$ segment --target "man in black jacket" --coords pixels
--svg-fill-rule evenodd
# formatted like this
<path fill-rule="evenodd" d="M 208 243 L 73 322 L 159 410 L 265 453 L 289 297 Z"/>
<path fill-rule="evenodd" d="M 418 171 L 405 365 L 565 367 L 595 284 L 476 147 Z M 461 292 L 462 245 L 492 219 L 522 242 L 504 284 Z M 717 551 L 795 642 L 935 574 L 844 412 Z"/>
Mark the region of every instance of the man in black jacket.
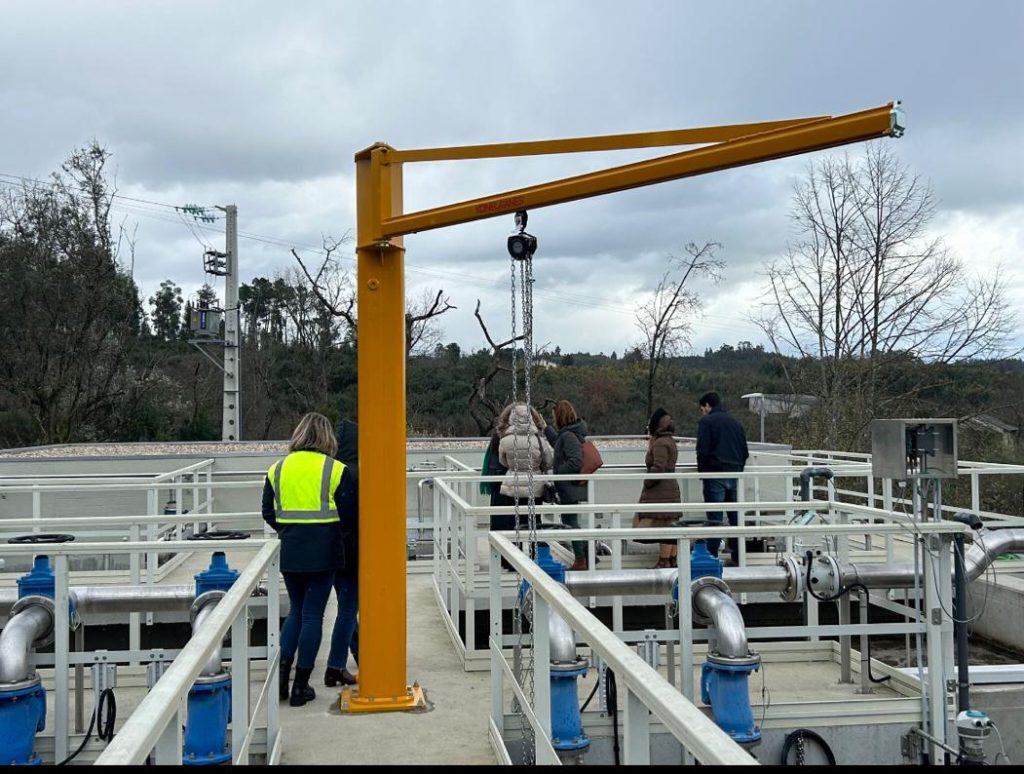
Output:
<path fill-rule="evenodd" d="M 725 410 L 717 393 L 709 392 L 700 397 L 699 404 L 703 416 L 698 425 L 696 453 L 698 472 L 742 472 L 749 454 L 744 430 L 741 424 Z M 702 478 L 703 499 L 707 503 L 738 502 L 738 482 L 736 478 Z M 722 541 L 718 537 L 707 540 L 707 549 L 713 556 L 717 556 Z M 719 511 L 708 511 L 707 518 L 708 522 L 723 523 L 723 513 Z M 733 563 L 738 560 L 738 545 L 734 538 L 728 541 Z M 738 522 L 738 513 L 731 510 L 728 514 L 728 523 L 734 527 Z"/>

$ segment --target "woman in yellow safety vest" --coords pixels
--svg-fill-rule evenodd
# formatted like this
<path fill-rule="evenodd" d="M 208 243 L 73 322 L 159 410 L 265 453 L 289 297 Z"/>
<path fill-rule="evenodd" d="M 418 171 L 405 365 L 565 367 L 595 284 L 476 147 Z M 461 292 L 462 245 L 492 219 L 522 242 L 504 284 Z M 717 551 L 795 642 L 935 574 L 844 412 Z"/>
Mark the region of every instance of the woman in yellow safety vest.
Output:
<path fill-rule="evenodd" d="M 358 518 L 356 488 L 351 473 L 342 462 L 334 459 L 337 443 L 329 420 L 319 413 L 308 413 L 301 419 L 292 436 L 287 456 L 270 467 L 264 487 L 262 505 L 263 518 L 278 534 L 281 544 L 280 567 L 290 600 L 290 611 L 281 633 L 280 697 L 289 699 L 290 706 L 301 706 L 316 697 L 309 681 L 322 637 L 323 617 L 336 572 L 345 566 L 345 535 Z M 297 656 L 294 685 L 288 690 L 291 668 Z"/>

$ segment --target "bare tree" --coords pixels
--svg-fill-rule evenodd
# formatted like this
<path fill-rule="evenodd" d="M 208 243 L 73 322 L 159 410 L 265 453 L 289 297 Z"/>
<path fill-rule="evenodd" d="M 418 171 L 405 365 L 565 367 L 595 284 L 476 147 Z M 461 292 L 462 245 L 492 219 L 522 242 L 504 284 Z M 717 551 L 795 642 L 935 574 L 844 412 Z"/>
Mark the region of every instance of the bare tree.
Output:
<path fill-rule="evenodd" d="M 642 336 L 637 346 L 647 363 L 647 416 L 652 412 L 654 388 L 659 369 L 666 359 L 680 354 L 690 343 L 693 321 L 703 310 L 703 300 L 691 287 L 698 278 L 708 278 L 715 282 L 719 281 L 724 263 L 716 258 L 714 252 L 722 246 L 716 242 L 706 242 L 701 248 L 692 242 L 685 245 L 686 256 L 669 256 L 670 267 L 661 278 L 650 300 L 637 308 L 635 321 Z"/>
<path fill-rule="evenodd" d="M 441 340 L 442 332 L 435 324 L 436 318 L 457 307 L 451 305 L 448 297 L 440 289 L 435 293 L 431 290 L 424 290 L 419 300 L 412 304 L 407 304 L 405 317 L 407 354 L 432 352 L 434 348 Z"/>
<path fill-rule="evenodd" d="M 489 369 L 486 373 L 475 378 L 468 400 L 469 413 L 475 422 L 481 435 L 488 435 L 503 407 L 502 403 L 488 394 L 488 389 L 496 377 L 503 372 L 512 373 L 511 365 L 503 363 L 503 352 L 510 351 L 506 349 L 524 338 L 523 334 L 502 342 L 494 342 L 480 313 L 481 302 L 478 298 L 474 314 L 492 351 L 492 358 Z"/>
<path fill-rule="evenodd" d="M 928 229 L 937 209 L 933 190 L 882 146 L 870 146 L 861 160 L 831 157 L 816 163 L 794 190 L 792 215 L 796 236 L 785 258 L 768 264 L 769 295 L 755 319 L 778 352 L 798 354 L 801 365 L 788 373 L 794 391 L 809 392 L 820 398 L 812 437 L 830 448 L 861 443 L 874 415 L 912 408 L 916 395 L 932 384 L 928 369 L 897 370 L 901 363 L 943 363 L 995 356 L 1004 352 L 1014 327 L 1014 316 L 1005 299 L 1005 284 L 998 269 L 990 278 L 969 278 L 960 262 Z"/>
<path fill-rule="evenodd" d="M 351 241 L 350 235 L 346 234 L 341 239 L 325 238 L 323 242 L 324 254 L 315 272 L 304 262 L 295 249 L 290 250 L 308 281 L 316 298 L 329 315 L 341 318 L 347 323 L 352 340 L 357 340 L 358 329 L 355 286 L 349 273 L 340 263 L 334 254 L 341 246 Z M 442 333 L 436 328 L 437 318 L 455 308 L 443 291 L 426 290 L 417 302 L 406 305 L 405 323 L 406 329 L 406 354 L 430 352 L 440 339 Z"/>

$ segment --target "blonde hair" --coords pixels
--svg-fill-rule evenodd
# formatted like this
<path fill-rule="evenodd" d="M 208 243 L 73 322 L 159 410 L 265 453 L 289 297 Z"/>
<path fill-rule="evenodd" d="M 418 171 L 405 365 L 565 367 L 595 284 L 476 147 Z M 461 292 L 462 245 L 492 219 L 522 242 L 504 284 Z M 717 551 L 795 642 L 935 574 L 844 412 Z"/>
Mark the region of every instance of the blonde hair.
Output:
<path fill-rule="evenodd" d="M 579 420 L 578 414 L 572 404 L 566 400 L 559 400 L 554 403 L 553 411 L 556 427 L 560 429 L 576 422 Z"/>
<path fill-rule="evenodd" d="M 337 442 L 330 422 L 323 414 L 311 412 L 303 416 L 294 431 L 290 441 L 288 449 L 289 453 L 299 451 L 315 451 L 330 457 L 334 457 L 337 451 Z"/>

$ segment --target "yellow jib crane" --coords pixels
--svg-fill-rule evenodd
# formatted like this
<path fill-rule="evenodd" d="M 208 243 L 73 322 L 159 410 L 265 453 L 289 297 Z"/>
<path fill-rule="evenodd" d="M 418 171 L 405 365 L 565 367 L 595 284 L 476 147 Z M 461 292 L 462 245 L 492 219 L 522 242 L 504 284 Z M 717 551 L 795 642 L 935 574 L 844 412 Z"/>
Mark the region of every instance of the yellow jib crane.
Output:
<path fill-rule="evenodd" d="M 381 142 L 355 154 L 357 171 L 358 404 L 360 476 L 360 658 L 359 689 L 343 695 L 342 706 L 349 712 L 411 710 L 424 703 L 420 689 L 406 683 L 406 560 L 405 475 L 406 449 L 404 259 L 403 235 L 790 156 L 876 138 L 901 136 L 905 127 L 898 100 L 880 107 L 841 116 L 823 116 L 759 123 L 568 139 L 400 151 Z M 700 144 L 704 147 L 412 213 L 403 213 L 403 164 L 413 162 L 476 159 Z"/>

